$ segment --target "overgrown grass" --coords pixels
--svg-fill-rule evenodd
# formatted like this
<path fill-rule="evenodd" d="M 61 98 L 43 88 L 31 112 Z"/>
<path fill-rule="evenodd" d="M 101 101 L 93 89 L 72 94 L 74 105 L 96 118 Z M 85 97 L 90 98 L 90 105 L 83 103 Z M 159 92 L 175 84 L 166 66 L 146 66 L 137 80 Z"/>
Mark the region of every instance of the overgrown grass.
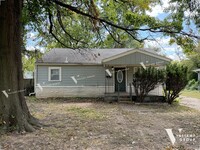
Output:
<path fill-rule="evenodd" d="M 97 111 L 97 110 L 89 108 L 74 107 L 69 107 L 71 108 L 67 108 L 67 111 L 71 112 L 76 115 L 80 117 L 91 119 L 95 119 L 100 120 L 105 118 L 105 117 L 102 113 L 98 112 Z"/>
<path fill-rule="evenodd" d="M 189 97 L 196 98 L 200 99 L 200 91 L 194 90 L 195 91 L 185 90 L 181 92 L 181 95 L 184 96 Z"/>

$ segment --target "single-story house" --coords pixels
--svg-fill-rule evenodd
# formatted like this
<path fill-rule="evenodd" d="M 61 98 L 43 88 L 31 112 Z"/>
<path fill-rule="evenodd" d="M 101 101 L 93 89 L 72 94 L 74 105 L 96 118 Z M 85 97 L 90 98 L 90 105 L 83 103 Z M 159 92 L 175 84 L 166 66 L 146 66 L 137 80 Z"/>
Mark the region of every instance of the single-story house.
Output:
<path fill-rule="evenodd" d="M 162 55 L 160 55 L 153 50 L 147 49 L 117 48 L 118 49 L 90 49 L 84 50 L 77 49 L 55 48 L 48 52 L 39 60 L 37 60 L 35 67 L 35 89 L 36 97 L 40 98 L 55 97 L 104 97 L 105 94 L 110 93 L 114 93 L 119 92 L 124 93 L 128 93 L 132 91 L 134 96 L 134 91 L 131 85 L 133 79 L 133 75 L 136 70 L 140 67 L 157 66 L 155 67 L 161 68 L 166 67 L 164 66 L 172 60 Z M 151 95 L 162 95 L 162 89 L 160 85 L 159 87 L 150 92 Z"/>

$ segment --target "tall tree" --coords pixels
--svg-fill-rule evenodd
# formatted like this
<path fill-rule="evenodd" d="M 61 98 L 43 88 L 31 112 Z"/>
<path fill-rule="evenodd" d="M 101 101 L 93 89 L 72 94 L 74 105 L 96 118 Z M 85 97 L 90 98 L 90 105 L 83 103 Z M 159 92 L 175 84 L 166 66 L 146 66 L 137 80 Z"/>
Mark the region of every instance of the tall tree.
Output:
<path fill-rule="evenodd" d="M 0 36 L 0 69 L 1 67 L 0 76 L 0 116 L 3 124 L 8 130 L 10 126 L 15 126 L 20 131 L 34 131 L 33 125 L 39 126 L 39 122 L 33 117 L 31 115 L 28 109 L 26 102 L 24 98 L 23 89 L 22 61 L 21 60 L 21 47 L 22 43 L 21 34 L 21 20 L 22 4 L 22 0 L 8 0 L 4 2 L 1 2 L 0 9 L 0 29 L 1 27 Z"/>
<path fill-rule="evenodd" d="M 119 30 L 139 42 L 141 42 L 148 38 L 148 36 L 144 37 L 139 34 L 143 32 L 164 33 L 166 35 L 171 35 L 175 37 L 183 36 L 189 39 L 194 38 L 199 38 L 195 35 L 184 32 L 179 20 L 174 21 L 168 20 L 163 21 L 146 15 L 145 10 L 150 9 L 149 5 L 154 4 L 157 0 L 154 1 L 150 0 L 137 0 L 139 1 L 131 0 L 127 1 L 121 0 L 83 0 L 26 0 L 15 0 L 8 0 L 1 2 L 0 9 L 0 70 L 0 116 L 3 124 L 7 129 L 11 126 L 16 126 L 19 131 L 33 131 L 35 126 L 40 126 L 38 120 L 31 116 L 24 98 L 23 89 L 22 62 L 21 57 L 22 37 L 22 22 L 24 26 L 28 25 L 33 30 L 35 30 L 44 35 L 51 35 L 50 40 L 53 38 L 59 42 L 63 47 L 82 48 L 86 48 L 92 46 L 89 44 L 91 39 L 98 45 L 105 37 L 108 33 L 115 41 L 119 43 L 125 40 L 115 32 Z M 74 35 L 73 25 L 78 25 L 83 28 L 76 30 L 82 34 Z M 70 20 L 71 26 L 64 26 L 64 22 Z M 23 21 L 22 18 L 22 4 L 24 5 Z M 66 37 L 62 37 L 61 31 L 65 33 Z M 63 41 L 68 40 L 68 46 Z M 88 34 L 88 30 L 94 33 L 92 34 Z M 115 16 L 115 7 L 117 12 Z"/>

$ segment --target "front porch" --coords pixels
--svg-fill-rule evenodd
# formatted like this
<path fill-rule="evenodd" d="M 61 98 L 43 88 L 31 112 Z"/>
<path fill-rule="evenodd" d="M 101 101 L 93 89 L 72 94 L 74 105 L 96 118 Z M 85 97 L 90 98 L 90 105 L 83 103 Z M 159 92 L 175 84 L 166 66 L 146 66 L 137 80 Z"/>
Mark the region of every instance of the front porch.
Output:
<path fill-rule="evenodd" d="M 165 68 L 165 65 L 171 61 L 167 58 L 163 56 L 157 54 L 156 52 L 150 51 L 149 52 L 140 50 L 140 51 L 134 50 L 136 51 L 129 51 L 125 53 L 121 54 L 105 59 L 102 60 L 102 64 L 103 64 L 106 71 L 105 72 L 105 97 L 112 97 L 116 98 L 117 96 L 118 101 L 121 97 L 124 98 L 129 98 L 130 100 L 134 100 L 135 92 L 134 88 L 132 84 L 133 80 L 133 76 L 138 69 L 142 67 L 145 68 L 150 67 L 148 66 L 153 66 L 159 69 Z M 156 96 L 161 97 L 163 96 L 163 90 L 162 85 L 158 85 L 158 87 L 150 92 L 149 95 L 150 98 L 147 98 L 147 101 L 151 99 Z"/>
<path fill-rule="evenodd" d="M 135 95 L 134 88 L 132 84 L 133 78 L 134 73 L 142 66 L 136 65 L 138 66 L 128 66 L 124 67 L 114 66 L 110 67 L 108 66 L 107 65 L 106 70 L 109 70 L 110 74 L 110 76 L 105 70 L 105 95 L 115 95 L 119 93 L 123 96 L 127 95 L 132 96 L 130 95 L 134 96 Z M 158 87 L 150 92 L 149 95 L 155 95 L 162 96 L 163 94 L 163 89 L 162 85 L 158 85 Z M 120 79 L 121 78 L 122 78 L 121 81 L 118 81 L 118 79 L 117 75 L 119 71 L 122 71 Z M 160 67 L 158 66 L 157 66 L 155 67 Z"/>
<path fill-rule="evenodd" d="M 128 103 L 132 102 L 135 103 L 139 102 L 140 104 L 140 101 L 138 101 L 136 96 L 135 95 L 131 95 L 131 93 L 123 92 L 117 92 L 113 93 L 105 93 L 104 98 L 105 101 L 112 102 L 130 102 Z M 145 96 L 144 103 L 157 102 L 165 102 L 164 96 L 156 95 L 148 95 L 146 98 Z"/>
<path fill-rule="evenodd" d="M 111 66 L 113 67 L 108 66 L 107 65 L 106 70 L 109 70 L 111 74 L 110 76 L 108 73 L 108 71 L 106 71 L 105 76 L 105 88 L 104 99 L 107 101 L 127 102 L 137 102 L 136 99 L 135 90 L 132 84 L 133 78 L 134 73 L 138 70 L 139 67 L 143 67 L 142 66 L 136 65 L 134 66 L 123 66 L 125 67 L 119 66 Z M 158 85 L 157 88 L 156 88 L 150 92 L 148 96 L 145 98 L 144 102 L 164 102 L 163 92 L 163 88 L 162 85 Z M 122 72 L 120 77 L 123 78 L 119 81 L 117 73 L 119 72 L 119 70 Z M 154 67 L 158 67 L 160 66 L 156 66 Z"/>
<path fill-rule="evenodd" d="M 110 102 L 133 102 L 132 99 L 133 101 L 132 97 L 133 99 L 132 95 L 129 94 L 131 93 L 123 92 L 116 92 L 112 93 L 105 93 L 104 96 L 104 100 Z"/>

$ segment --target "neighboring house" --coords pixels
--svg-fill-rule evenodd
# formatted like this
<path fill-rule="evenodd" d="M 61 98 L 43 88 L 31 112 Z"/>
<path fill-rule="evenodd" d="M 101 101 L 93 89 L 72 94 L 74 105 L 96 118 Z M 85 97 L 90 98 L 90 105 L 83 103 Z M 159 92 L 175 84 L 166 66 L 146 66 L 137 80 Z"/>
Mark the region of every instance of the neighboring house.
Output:
<path fill-rule="evenodd" d="M 193 70 L 195 72 L 198 74 L 198 80 L 200 83 L 200 68 Z M 200 90 L 200 85 L 198 85 L 198 90 Z"/>
<path fill-rule="evenodd" d="M 154 66 L 162 68 L 171 61 L 169 58 L 163 56 L 156 53 L 156 52 L 149 49 L 133 49 L 129 48 L 117 49 L 98 49 L 82 50 L 64 49 L 56 48 L 45 54 L 41 59 L 36 62 L 35 79 L 35 87 L 36 97 L 40 98 L 53 97 L 103 97 L 107 93 L 114 93 L 119 91 L 125 93 L 129 93 L 131 84 L 133 79 L 133 75 L 136 70 L 140 67 L 149 66 Z M 152 95 L 162 95 L 162 90 L 160 86 L 154 90 L 149 93 Z M 118 76 L 123 76 L 123 80 L 118 84 L 117 76 L 117 72 L 121 72 Z M 133 92 L 133 96 L 134 94 L 133 86 L 131 87 Z"/>

